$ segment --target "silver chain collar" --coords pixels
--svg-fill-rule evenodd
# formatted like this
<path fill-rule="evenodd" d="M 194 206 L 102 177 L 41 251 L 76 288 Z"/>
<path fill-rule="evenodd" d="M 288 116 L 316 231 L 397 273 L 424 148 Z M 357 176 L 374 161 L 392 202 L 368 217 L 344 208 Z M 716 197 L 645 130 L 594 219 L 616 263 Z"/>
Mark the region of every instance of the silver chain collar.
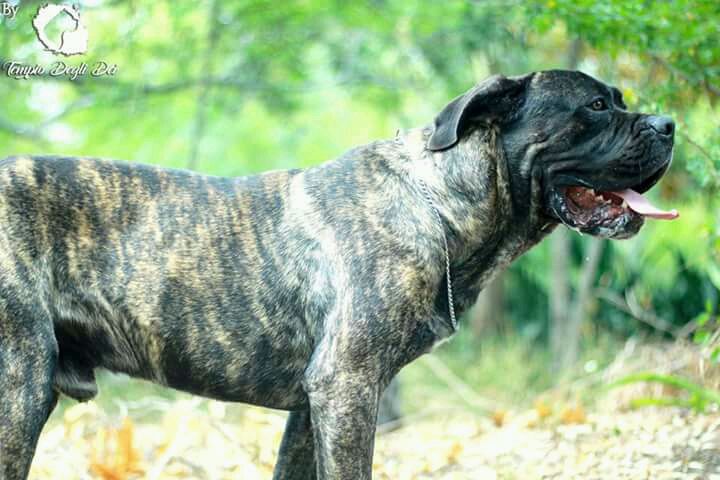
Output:
<path fill-rule="evenodd" d="M 423 179 L 418 177 L 417 179 L 421 188 L 422 192 L 435 215 L 442 233 L 444 251 L 447 286 L 448 308 L 453 331 L 457 331 L 458 327 L 454 306 L 450 267 L 450 263 L 448 242 L 446 233 L 443 227 L 443 221 L 438 209 L 432 199 L 429 189 Z"/>

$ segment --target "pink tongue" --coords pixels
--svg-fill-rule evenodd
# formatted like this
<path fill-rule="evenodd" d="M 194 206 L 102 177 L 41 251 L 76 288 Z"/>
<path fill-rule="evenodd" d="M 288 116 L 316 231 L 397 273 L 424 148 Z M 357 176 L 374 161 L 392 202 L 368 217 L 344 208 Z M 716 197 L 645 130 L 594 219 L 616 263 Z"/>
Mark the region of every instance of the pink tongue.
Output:
<path fill-rule="evenodd" d="M 631 189 L 627 189 L 620 192 L 614 192 L 612 193 L 624 199 L 632 210 L 641 215 L 653 218 L 671 220 L 676 219 L 680 214 L 674 209 L 670 211 L 663 211 L 653 205 L 641 194 Z"/>

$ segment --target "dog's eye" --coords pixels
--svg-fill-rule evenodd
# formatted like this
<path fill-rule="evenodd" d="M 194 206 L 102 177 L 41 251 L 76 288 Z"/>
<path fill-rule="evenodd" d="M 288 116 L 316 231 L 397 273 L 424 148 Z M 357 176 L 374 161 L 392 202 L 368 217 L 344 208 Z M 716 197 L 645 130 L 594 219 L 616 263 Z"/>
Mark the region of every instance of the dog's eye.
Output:
<path fill-rule="evenodd" d="M 593 101 L 590 105 L 591 109 L 596 111 L 600 111 L 607 110 L 608 108 L 606 103 L 603 98 L 598 98 Z"/>

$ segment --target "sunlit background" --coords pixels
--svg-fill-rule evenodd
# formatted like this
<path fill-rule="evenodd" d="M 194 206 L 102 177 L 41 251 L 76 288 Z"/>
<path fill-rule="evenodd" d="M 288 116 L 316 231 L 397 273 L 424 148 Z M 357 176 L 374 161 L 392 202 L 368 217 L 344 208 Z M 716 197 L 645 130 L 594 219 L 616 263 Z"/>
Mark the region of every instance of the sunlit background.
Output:
<path fill-rule="evenodd" d="M 661 472 L 718 473 L 719 453 L 703 446 L 706 434 L 717 428 L 717 318 L 720 283 L 720 226 L 718 208 L 720 170 L 720 3 L 714 0 L 556 1 L 289 0 L 285 1 L 96 0 L 76 2 L 90 35 L 86 55 L 66 57 L 43 51 L 30 22 L 44 1 L 8 2 L 19 7 L 17 17 L 0 19 L 0 63 L 6 64 L 0 82 L 0 154 L 47 153 L 108 157 L 231 176 L 323 163 L 357 145 L 393 136 L 397 129 L 426 125 L 447 101 L 492 73 L 515 74 L 550 68 L 580 69 L 620 88 L 630 109 L 671 115 L 677 123 L 675 157 L 670 172 L 650 195 L 659 206 L 678 209 L 682 216 L 674 222 L 651 222 L 631 241 L 611 242 L 584 237 L 562 228 L 495 280 L 461 322 L 462 332 L 438 351 L 405 369 L 383 408 L 383 420 L 389 420 L 378 439 L 375 469 L 377 478 L 584 478 L 584 468 L 624 468 L 621 461 L 636 442 L 661 446 L 630 459 L 627 473 L 605 474 L 601 478 L 663 478 Z M 282 413 L 204 401 L 121 377 L 104 375 L 98 399 L 84 406 L 63 400 L 43 435 L 33 473 L 36 478 L 269 478 L 283 425 Z M 118 65 L 115 76 L 52 77 L 48 72 L 25 79 L 9 79 L 7 61 L 50 68 L 58 60 L 70 66 Z M 60 17 L 47 30 L 55 39 L 73 23 Z M 628 387 L 607 388 L 611 383 L 632 374 Z M 699 439 L 694 451 L 679 449 L 690 437 Z M 634 434 L 651 423 L 650 441 Z M 651 476 L 633 472 L 646 461 Z M 648 403 L 673 405 L 635 410 Z"/>

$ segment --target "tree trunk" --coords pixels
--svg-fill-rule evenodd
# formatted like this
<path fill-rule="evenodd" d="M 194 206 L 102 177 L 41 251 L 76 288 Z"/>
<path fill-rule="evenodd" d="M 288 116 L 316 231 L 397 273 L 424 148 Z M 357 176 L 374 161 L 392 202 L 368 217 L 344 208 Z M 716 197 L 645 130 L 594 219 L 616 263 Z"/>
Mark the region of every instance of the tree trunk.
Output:
<path fill-rule="evenodd" d="M 206 132 L 209 98 L 211 87 L 208 80 L 212 76 L 213 70 L 213 56 L 220 32 L 218 17 L 219 17 L 219 0 L 211 0 L 207 15 L 208 28 L 206 49 L 203 66 L 203 72 L 206 76 L 200 84 L 196 101 L 196 112 L 192 127 L 190 151 L 187 164 L 187 168 L 191 170 L 197 170 L 201 145 Z"/>
<path fill-rule="evenodd" d="M 587 253 L 584 260 L 582 273 L 573 304 L 569 309 L 569 315 L 566 320 L 565 334 L 563 336 L 569 340 L 566 344 L 566 348 L 561 353 L 558 371 L 562 371 L 575 364 L 579 358 L 582 323 L 585 319 L 587 308 L 594 285 L 598 267 L 606 241 L 598 238 L 588 238 L 585 246 Z"/>
<path fill-rule="evenodd" d="M 475 305 L 471 311 L 470 325 L 475 338 L 479 339 L 486 335 L 499 334 L 505 333 L 506 327 L 504 321 L 504 272 L 494 278 L 481 292 Z"/>
<path fill-rule="evenodd" d="M 564 352 L 568 348 L 568 344 L 579 339 L 567 338 L 566 333 L 567 320 L 569 315 L 570 295 L 569 275 L 570 269 L 570 244 L 569 231 L 562 227 L 555 230 L 551 237 L 551 279 L 549 293 L 550 345 L 553 362 L 553 372 L 561 372 L 566 366 L 566 356 Z"/>

